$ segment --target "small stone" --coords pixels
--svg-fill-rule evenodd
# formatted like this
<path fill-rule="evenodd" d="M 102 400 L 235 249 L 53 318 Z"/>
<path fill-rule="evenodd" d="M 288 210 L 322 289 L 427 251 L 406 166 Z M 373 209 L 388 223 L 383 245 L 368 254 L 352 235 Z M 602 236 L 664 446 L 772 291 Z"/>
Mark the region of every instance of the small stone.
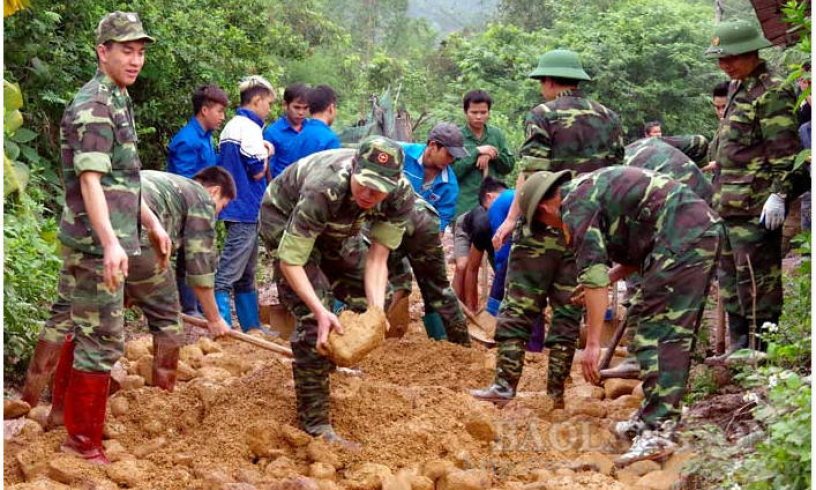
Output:
<path fill-rule="evenodd" d="M 638 401 L 638 402 L 642 401 L 645 397 L 645 395 L 643 389 L 643 383 L 639 382 L 637 386 L 633 389 L 632 394 Z"/>
<path fill-rule="evenodd" d="M 596 452 L 592 452 L 581 455 L 570 465 L 570 469 L 577 471 L 591 471 L 609 476 L 612 472 L 614 467 L 614 461 L 606 455 Z"/>
<path fill-rule="evenodd" d="M 114 454 L 126 452 L 125 447 L 119 441 L 114 439 L 104 440 L 102 442 L 106 455 L 110 456 Z"/>
<path fill-rule="evenodd" d="M 330 480 L 322 480 L 318 479 L 316 481 L 319 490 L 338 490 L 339 488 L 335 482 Z"/>
<path fill-rule="evenodd" d="M 25 401 L 18 399 L 4 399 L 4 420 L 13 419 L 21 417 L 29 413 L 31 407 Z"/>
<path fill-rule="evenodd" d="M 106 471 L 109 478 L 118 484 L 133 488 L 138 487 L 143 483 L 147 482 L 152 476 L 153 465 L 149 461 L 139 460 L 125 460 L 115 462 L 108 466 Z"/>
<path fill-rule="evenodd" d="M 598 400 L 602 400 L 605 396 L 605 390 L 601 387 L 587 384 L 578 386 L 570 390 L 571 391 L 570 396 L 576 398 L 586 398 Z"/>
<path fill-rule="evenodd" d="M 335 468 L 341 468 L 341 463 L 340 459 L 327 442 L 319 438 L 317 438 L 312 440 L 306 448 L 307 458 L 312 462 L 316 462 L 325 463 Z"/>
<path fill-rule="evenodd" d="M 678 476 L 674 473 L 661 470 L 646 474 L 637 481 L 636 486 L 649 490 L 671 490 L 679 480 Z"/>
<path fill-rule="evenodd" d="M 638 461 L 627 466 L 625 469 L 639 476 L 643 476 L 644 475 L 661 469 L 659 464 L 654 461 L 645 460 L 643 461 Z"/>
<path fill-rule="evenodd" d="M 279 490 L 319 490 L 319 487 L 316 481 L 311 478 L 300 476 L 295 476 L 287 479 L 280 483 Z"/>
<path fill-rule="evenodd" d="M 567 408 L 567 411 L 570 416 L 585 415 L 592 417 L 601 418 L 605 417 L 606 413 L 605 407 L 597 401 L 583 399 L 585 400 L 578 400 L 573 404 Z"/>
<path fill-rule="evenodd" d="M 491 442 L 495 440 L 496 436 L 496 429 L 491 419 L 484 414 L 480 413 L 479 414 L 469 419 L 465 424 L 465 428 L 467 431 L 474 439 L 486 442 Z"/>
<path fill-rule="evenodd" d="M 179 359 L 182 362 L 194 369 L 199 369 L 202 365 L 202 361 L 204 354 L 200 347 L 197 345 L 186 345 L 180 349 Z"/>
<path fill-rule="evenodd" d="M 207 468 L 197 469 L 196 473 L 198 477 L 204 481 L 204 490 L 221 490 L 222 486 L 231 482 L 229 476 L 224 471 Z"/>
<path fill-rule="evenodd" d="M 227 370 L 219 367 L 213 366 L 204 366 L 197 371 L 197 376 L 210 381 L 219 382 L 223 382 L 229 379 L 234 376 Z"/>
<path fill-rule="evenodd" d="M 222 352 L 223 348 L 216 342 L 209 338 L 205 337 L 201 337 L 197 342 L 198 346 L 205 355 L 213 353 Z"/>
<path fill-rule="evenodd" d="M 32 448 L 27 448 L 22 450 L 15 455 L 15 458 L 26 480 L 30 481 L 47 471 L 47 460 L 41 453 L 37 452 Z"/>
<path fill-rule="evenodd" d="M 612 378 L 606 380 L 604 384 L 605 395 L 607 399 L 614 399 L 620 396 L 632 394 L 635 387 L 641 383 L 639 380 L 633 379 L 624 379 Z"/>
<path fill-rule="evenodd" d="M 347 477 L 346 486 L 352 490 L 381 490 L 385 480 L 393 476 L 391 470 L 387 467 L 383 465 L 374 463 L 363 463 Z"/>
<path fill-rule="evenodd" d="M 144 355 L 138 359 L 136 366 L 136 371 L 138 375 L 142 377 L 147 385 L 153 386 L 152 378 L 153 362 L 153 355 Z"/>
<path fill-rule="evenodd" d="M 422 465 L 421 474 L 434 482 L 449 472 L 456 470 L 456 466 L 451 461 L 445 460 L 431 460 Z"/>
<path fill-rule="evenodd" d="M 176 453 L 173 457 L 173 461 L 174 465 L 181 466 L 191 466 L 194 460 L 193 454 L 187 453 L 182 452 L 180 453 Z"/>
<path fill-rule="evenodd" d="M 624 484 L 630 487 L 634 487 L 640 479 L 642 475 L 638 475 L 637 473 L 633 472 L 628 468 L 616 471 L 616 477 L 619 482 Z"/>
<path fill-rule="evenodd" d="M 383 479 L 382 484 L 382 490 L 412 490 L 410 478 L 409 474 L 405 472 L 398 472 L 396 475 L 390 476 Z"/>
<path fill-rule="evenodd" d="M 489 488 L 491 484 L 490 476 L 487 472 L 480 470 L 457 470 L 448 473 L 441 477 L 436 487 L 437 490 L 485 490 Z"/>
<path fill-rule="evenodd" d="M 127 430 L 125 425 L 121 423 L 117 422 L 109 422 L 105 424 L 103 434 L 105 439 L 117 439 L 126 433 Z"/>
<path fill-rule="evenodd" d="M 267 465 L 264 470 L 264 476 L 275 479 L 281 479 L 298 474 L 298 468 L 288 457 L 284 456 L 278 458 Z"/>
<path fill-rule="evenodd" d="M 132 362 L 136 362 L 144 356 L 152 354 L 152 336 L 143 336 L 126 343 L 125 348 L 125 357 Z"/>
<path fill-rule="evenodd" d="M 553 472 L 549 470 L 544 468 L 540 468 L 532 472 L 533 480 L 539 482 L 551 480 L 554 476 Z"/>
<path fill-rule="evenodd" d="M 329 464 L 322 462 L 314 462 L 309 467 L 309 476 L 316 479 L 325 479 L 334 481 L 336 478 L 336 471 L 335 467 Z"/>
<path fill-rule="evenodd" d="M 129 408 L 129 402 L 125 397 L 121 396 L 117 396 L 110 401 L 110 410 L 112 414 L 116 417 L 120 417 L 124 415 L 128 412 Z"/>
<path fill-rule="evenodd" d="M 313 439 L 305 432 L 290 425 L 285 424 L 280 427 L 281 434 L 286 441 L 293 447 L 303 447 L 309 445 Z"/>
<path fill-rule="evenodd" d="M 28 418 L 38 423 L 41 427 L 45 427 L 48 415 L 50 411 L 50 407 L 45 405 L 39 405 L 32 408 L 27 415 L 27 419 Z"/>
<path fill-rule="evenodd" d="M 259 458 L 266 458 L 272 460 L 284 454 L 283 450 L 276 447 L 278 443 L 277 431 L 273 428 L 265 427 L 258 425 L 253 425 L 245 432 L 245 440 L 252 454 Z"/>
<path fill-rule="evenodd" d="M 434 490 L 434 481 L 428 477 L 423 475 L 412 475 L 410 479 L 411 490 Z"/>
<path fill-rule="evenodd" d="M 67 485 L 72 485 L 84 479 L 94 465 L 81 458 L 65 454 L 58 454 L 47 462 L 47 476 L 52 479 Z"/>
<path fill-rule="evenodd" d="M 150 454 L 154 453 L 167 444 L 166 438 L 162 437 L 157 437 L 133 449 L 133 454 L 138 458 L 143 458 Z"/>
<path fill-rule="evenodd" d="M 164 432 L 165 428 L 164 424 L 158 420 L 154 419 L 146 422 L 143 426 L 144 431 L 150 435 L 155 436 Z"/>
<path fill-rule="evenodd" d="M 640 401 L 633 395 L 624 395 L 617 398 L 610 403 L 610 408 L 614 410 L 622 410 L 624 409 L 629 410 L 638 408 L 640 405 Z"/>
<path fill-rule="evenodd" d="M 4 440 L 11 440 L 19 437 L 23 438 L 40 434 L 43 432 L 43 426 L 31 419 L 21 417 L 16 419 L 4 420 L 3 434 Z"/>
<path fill-rule="evenodd" d="M 686 464 L 696 456 L 694 452 L 687 450 L 674 453 L 665 463 L 663 469 L 668 472 L 678 475 L 682 473 Z"/>
<path fill-rule="evenodd" d="M 236 480 L 243 483 L 248 483 L 254 485 L 262 481 L 263 477 L 260 471 L 254 468 L 241 468 L 236 473 Z"/>
<path fill-rule="evenodd" d="M 568 468 L 564 467 L 560 467 L 562 468 L 558 468 L 555 472 L 556 477 L 572 477 L 574 474 L 574 472 Z"/>
<path fill-rule="evenodd" d="M 121 390 L 126 391 L 138 389 L 145 385 L 145 379 L 141 376 L 137 374 L 133 374 L 126 376 L 120 384 Z"/>
<path fill-rule="evenodd" d="M 205 410 L 209 410 L 220 398 L 224 388 L 208 380 L 201 380 L 202 382 L 195 384 L 195 390 L 204 405 Z"/>
<path fill-rule="evenodd" d="M 177 379 L 180 381 L 189 381 L 197 376 L 197 371 L 188 364 L 186 362 L 180 361 L 177 367 Z"/>

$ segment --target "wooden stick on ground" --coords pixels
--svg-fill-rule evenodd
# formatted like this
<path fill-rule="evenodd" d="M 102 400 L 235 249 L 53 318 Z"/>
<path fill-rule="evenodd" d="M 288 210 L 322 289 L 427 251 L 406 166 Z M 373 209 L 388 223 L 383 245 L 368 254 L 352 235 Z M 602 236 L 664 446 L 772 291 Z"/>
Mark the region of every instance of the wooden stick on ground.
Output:
<path fill-rule="evenodd" d="M 287 357 L 293 358 L 293 353 L 290 349 L 268 341 L 235 330 L 231 330 L 225 335 L 243 341 Z M 207 327 L 207 321 L 182 313 L 181 315 L 183 320 L 193 326 L 206 329 Z"/>
<path fill-rule="evenodd" d="M 621 340 L 625 331 L 627 321 L 627 317 L 626 316 L 619 322 L 611 340 L 610 344 L 606 352 L 599 365 L 599 371 L 607 369 L 610 363 L 615 351 Z"/>

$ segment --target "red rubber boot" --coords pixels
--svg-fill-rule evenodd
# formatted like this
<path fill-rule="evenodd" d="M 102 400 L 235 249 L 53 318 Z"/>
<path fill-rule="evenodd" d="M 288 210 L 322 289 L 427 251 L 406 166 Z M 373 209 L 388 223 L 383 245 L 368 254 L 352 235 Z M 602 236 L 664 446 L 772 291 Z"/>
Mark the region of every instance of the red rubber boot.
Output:
<path fill-rule="evenodd" d="M 50 430 L 63 425 L 65 396 L 69 381 L 74 358 L 74 351 L 76 343 L 73 340 L 73 335 L 69 335 L 62 347 L 56 371 L 54 375 L 52 390 L 52 406 L 47 419 L 46 430 Z"/>
<path fill-rule="evenodd" d="M 62 451 L 76 454 L 93 463 L 105 465 L 110 463 L 104 452 L 102 444 L 107 398 L 110 382 L 110 372 L 89 372 L 72 369 L 70 382 L 66 396 L 64 418 L 68 436 L 61 446 Z"/>

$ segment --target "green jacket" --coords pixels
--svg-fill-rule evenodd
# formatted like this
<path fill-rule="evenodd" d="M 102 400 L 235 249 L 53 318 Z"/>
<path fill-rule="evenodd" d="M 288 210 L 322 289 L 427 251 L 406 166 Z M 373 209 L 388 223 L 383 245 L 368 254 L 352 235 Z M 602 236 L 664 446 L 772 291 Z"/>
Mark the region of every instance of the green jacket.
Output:
<path fill-rule="evenodd" d="M 482 171 L 475 166 L 478 155 L 476 147 L 484 145 L 494 146 L 498 151 L 498 158 L 490 161 L 489 166 L 489 176 L 496 178 L 500 178 L 512 172 L 515 162 L 514 156 L 509 150 L 505 136 L 501 130 L 494 126 L 486 124 L 482 138 L 478 140 L 466 124 L 460 127 L 464 140 L 464 146 L 470 152 L 470 156 L 453 162 L 452 167 L 459 185 L 459 192 L 456 209 L 456 217 L 468 212 L 478 204 L 478 191 L 482 181 Z"/>

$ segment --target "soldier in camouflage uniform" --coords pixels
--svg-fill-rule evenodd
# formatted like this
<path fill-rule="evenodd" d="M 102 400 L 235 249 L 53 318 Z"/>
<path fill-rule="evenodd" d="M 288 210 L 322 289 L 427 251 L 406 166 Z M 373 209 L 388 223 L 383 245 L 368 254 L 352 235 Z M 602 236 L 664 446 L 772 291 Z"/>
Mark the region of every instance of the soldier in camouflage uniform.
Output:
<path fill-rule="evenodd" d="M 678 149 L 661 139 L 655 138 L 645 138 L 636 141 L 626 146 L 624 164 L 653 171 L 665 175 L 678 182 L 684 184 L 710 206 L 713 195 L 713 188 L 700 169 L 688 156 Z M 626 281 L 627 287 L 627 309 L 626 332 L 625 337 L 629 339 L 630 353 L 635 347 L 635 340 L 636 321 L 642 315 L 638 310 L 643 306 L 641 289 L 642 279 L 639 274 L 630 274 Z M 635 357 L 630 357 L 613 368 L 603 370 L 604 378 L 613 377 L 635 378 L 640 374 Z"/>
<path fill-rule="evenodd" d="M 408 222 L 401 245 L 390 254 L 388 259 L 389 281 L 395 293 L 402 290 L 404 295 L 410 295 L 412 284 L 412 272 L 416 278 L 427 311 L 436 311 L 441 318 L 448 341 L 466 346 L 470 346 L 470 338 L 467 328 L 467 324 L 455 294 L 451 287 L 447 276 L 444 253 L 439 232 L 439 215 L 434 207 L 418 195 L 415 195 L 415 206 L 411 209 Z"/>
<path fill-rule="evenodd" d="M 643 303 L 636 320 L 638 337 L 636 355 L 641 367 L 645 399 L 632 420 L 618 423 L 616 433 L 637 436 L 630 450 L 616 461 L 619 467 L 639 460 L 663 457 L 676 446 L 672 440 L 675 425 L 680 416 L 680 403 L 686 388 L 694 342 L 701 321 L 707 290 L 716 268 L 724 233 L 720 218 L 706 203 L 686 187 L 663 175 L 629 166 L 618 166 L 596 171 L 574 179 L 569 171 L 537 173 L 530 177 L 520 191 L 520 204 L 525 213 L 525 231 L 531 232 L 539 224 L 563 230 L 568 247 L 576 256 L 579 283 L 586 302 L 588 331 L 582 366 L 585 379 L 594 384 L 599 383 L 598 363 L 600 351 L 600 336 L 608 301 L 608 286 L 638 270 L 649 287 L 643 289 Z M 612 270 L 606 265 L 613 261 L 618 264 Z"/>
<path fill-rule="evenodd" d="M 793 89 L 785 84 L 785 78 L 773 72 L 758 55 L 758 50 L 771 45 L 751 23 L 739 21 L 719 24 L 706 57 L 718 59 L 719 66 L 731 79 L 725 113 L 717 134 L 713 158 L 716 162 L 714 207 L 725 221 L 728 239 L 724 249 L 720 273 L 720 291 L 728 317 L 730 342 L 729 353 L 748 346 L 751 323 L 759 331 L 765 322 L 778 323 L 783 301 L 781 278 L 781 229 L 785 214 L 786 201 L 792 199 L 792 172 L 795 156 L 801 150 L 794 111 L 796 99 Z M 758 348 L 763 349 L 765 344 L 759 341 Z"/>
<path fill-rule="evenodd" d="M 102 464 L 109 463 L 100 445 L 110 378 L 110 368 L 123 351 L 123 282 L 128 270 L 128 257 L 139 254 L 139 229 L 143 226 L 158 246 L 163 260 L 169 253 L 169 237 L 146 206 L 140 206 L 140 166 L 136 146 L 137 139 L 132 106 L 127 87 L 134 83 L 144 63 L 145 43 L 155 41 L 144 32 L 139 16 L 135 13 L 115 12 L 105 16 L 98 25 L 96 35 L 98 72 L 77 94 L 64 112 L 60 132 L 65 198 L 59 233 L 63 248 L 63 275 L 72 278 L 74 289 L 71 298 L 71 314 L 74 326 L 74 338 L 65 344 L 61 355 L 73 360 L 71 371 L 54 391 L 65 393 L 65 420 L 68 436 L 62 446 L 63 450 L 76 453 L 88 460 Z"/>
<path fill-rule="evenodd" d="M 168 233 L 173 244 L 173 254 L 181 247 L 190 246 L 191 253 L 186 255 L 187 282 L 193 289 L 205 312 L 210 332 L 215 336 L 226 333 L 229 328 L 218 312 L 213 291 L 217 254 L 215 239 L 215 216 L 235 195 L 235 185 L 229 173 L 219 167 L 211 167 L 202 171 L 191 180 L 177 175 L 153 171 L 141 171 L 142 198 Z M 176 370 L 183 327 L 181 322 L 178 289 L 172 286 L 175 280 L 170 269 L 161 267 L 161 261 L 143 229 L 141 239 L 141 253 L 130 260 L 128 277 L 125 282 L 125 295 L 128 302 L 140 308 L 145 314 L 153 339 L 153 385 L 172 392 L 176 379 Z M 50 316 L 40 335 L 40 344 L 60 346 L 75 329 L 71 316 L 71 302 L 76 286 L 76 279 L 68 273 L 69 265 L 61 272 L 57 300 L 52 306 Z M 63 424 L 64 406 L 64 387 L 69 376 L 73 357 L 69 354 L 61 358 L 55 375 L 53 403 L 47 426 L 53 428 Z M 29 366 L 22 398 L 31 406 L 36 406 L 57 358 L 49 366 L 37 367 L 33 360 Z M 103 355 L 108 361 L 121 352 L 117 350 Z M 103 345 L 107 350 L 116 347 Z"/>
<path fill-rule="evenodd" d="M 383 309 L 387 282 L 387 261 L 389 253 L 400 245 L 410 212 L 415 202 L 411 184 L 402 177 L 404 154 L 400 145 L 386 138 L 375 136 L 363 141 L 358 150 L 342 149 L 320 152 L 300 160 L 289 167 L 270 184 L 263 197 L 260 216 L 260 237 L 274 258 L 274 274 L 281 300 L 295 317 L 296 325 L 291 341 L 294 356 L 293 371 L 300 424 L 310 434 L 343 443 L 330 424 L 329 375 L 336 365 L 317 351 L 324 347 L 331 329 L 343 330 L 331 308 L 336 297 L 354 311 L 364 311 L 367 307 Z M 365 223 L 369 224 L 368 236 L 372 242 L 367 252 L 361 230 Z"/>
<path fill-rule="evenodd" d="M 532 232 L 524 230 L 519 208 L 517 193 L 510 214 L 494 235 L 493 248 L 499 250 L 509 230 L 515 227 L 506 276 L 506 294 L 499 311 L 495 338 L 498 343 L 496 374 L 493 384 L 485 389 L 471 392 L 475 398 L 501 403 L 513 398 L 522 373 L 526 345 L 529 340 L 532 326 L 549 301 L 554 312 L 544 345 L 549 349 L 548 385 L 547 390 L 556 407 L 563 406 L 564 385 L 569 375 L 579 333 L 581 310 L 568 302 L 576 283 L 574 256 L 567 249 L 561 229 L 541 227 Z M 582 173 L 622 163 L 624 148 L 621 125 L 617 114 L 602 105 L 585 97 L 577 87 L 579 81 L 591 79 L 583 70 L 576 54 L 565 50 L 553 50 L 542 56 L 538 68 L 529 76 L 540 81 L 543 95 L 547 102 L 534 108 L 526 119 L 526 139 L 520 151 L 522 171 L 516 186 L 521 189 L 525 176 L 539 170 L 559 171 L 567 169 Z"/>

